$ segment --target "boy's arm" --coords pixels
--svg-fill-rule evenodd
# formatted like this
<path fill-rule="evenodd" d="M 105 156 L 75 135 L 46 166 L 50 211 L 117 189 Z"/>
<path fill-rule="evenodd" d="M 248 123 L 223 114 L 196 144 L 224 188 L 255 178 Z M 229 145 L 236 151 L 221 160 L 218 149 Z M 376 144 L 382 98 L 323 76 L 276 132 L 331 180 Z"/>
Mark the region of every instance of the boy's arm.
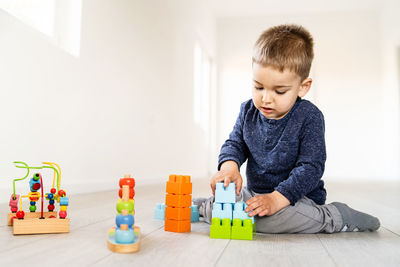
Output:
<path fill-rule="evenodd" d="M 241 107 L 240 112 L 232 131 L 229 136 L 229 137 L 222 146 L 221 149 L 218 162 L 218 170 L 211 180 L 210 185 L 214 194 L 215 189 L 215 185 L 217 182 L 224 181 L 226 187 L 230 182 L 234 182 L 236 185 L 236 193 L 239 194 L 241 189 L 242 183 L 242 179 L 240 173 L 240 166 L 244 163 L 248 156 L 248 150 L 247 146 L 244 141 L 243 136 L 243 130 L 244 120 L 245 114 L 247 110 L 251 100 L 242 104 Z"/>
<path fill-rule="evenodd" d="M 231 133 L 230 133 L 229 137 L 222 146 L 221 149 L 218 162 L 218 171 L 220 170 L 223 163 L 227 161 L 235 161 L 240 169 L 240 166 L 244 163 L 248 156 L 248 150 L 247 146 L 244 141 L 243 136 L 243 129 L 244 119 L 246 108 L 247 101 L 241 105 L 241 109 L 238 117 Z"/>
<path fill-rule="evenodd" d="M 301 131 L 299 153 L 294 169 L 290 173 L 288 178 L 280 183 L 275 189 L 277 191 L 289 200 L 291 205 L 294 205 L 297 201 L 310 192 L 316 187 L 323 174 L 326 158 L 325 137 L 324 139 L 325 130 L 324 119 L 322 113 L 312 113 L 306 120 Z"/>

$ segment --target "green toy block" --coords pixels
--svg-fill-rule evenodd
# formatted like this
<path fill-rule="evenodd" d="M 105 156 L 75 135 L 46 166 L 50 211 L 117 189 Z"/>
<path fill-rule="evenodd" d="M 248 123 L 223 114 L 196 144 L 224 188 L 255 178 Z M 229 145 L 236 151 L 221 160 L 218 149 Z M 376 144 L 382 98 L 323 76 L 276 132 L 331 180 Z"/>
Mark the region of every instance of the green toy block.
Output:
<path fill-rule="evenodd" d="M 243 220 L 243 226 L 242 224 L 242 220 L 240 219 L 233 219 L 233 222 L 231 235 L 231 239 L 250 240 L 254 239 L 253 238 L 253 226 L 252 221 L 251 219 L 247 219 Z"/>
<path fill-rule="evenodd" d="M 210 238 L 226 239 L 230 239 L 231 237 L 231 220 L 227 218 L 222 219 L 222 225 L 220 218 L 214 217 L 216 218 L 212 218 L 212 222 L 210 228 Z"/>

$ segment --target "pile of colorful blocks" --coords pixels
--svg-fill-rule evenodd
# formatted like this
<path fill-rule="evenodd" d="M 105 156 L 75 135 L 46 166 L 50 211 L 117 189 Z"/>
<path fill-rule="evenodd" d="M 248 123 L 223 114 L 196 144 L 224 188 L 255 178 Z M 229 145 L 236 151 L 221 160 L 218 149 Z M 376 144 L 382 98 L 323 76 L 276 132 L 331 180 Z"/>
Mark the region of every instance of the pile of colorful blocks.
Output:
<path fill-rule="evenodd" d="M 210 229 L 210 238 L 229 239 L 253 240 L 253 228 L 255 230 L 254 217 L 249 217 L 245 210 L 247 205 L 243 202 L 235 202 L 235 184 L 231 182 L 227 188 L 225 188 L 223 183 L 217 183 L 215 193 L 215 201 L 213 205 L 212 218 Z"/>
<path fill-rule="evenodd" d="M 154 216 L 156 219 L 165 220 L 165 231 L 176 232 L 187 232 L 191 231 L 191 222 L 199 221 L 199 212 L 197 206 L 191 205 L 192 184 L 190 180 L 190 176 L 184 175 L 170 175 L 169 180 L 166 185 L 166 199 L 165 203 L 159 203 L 157 204 Z"/>

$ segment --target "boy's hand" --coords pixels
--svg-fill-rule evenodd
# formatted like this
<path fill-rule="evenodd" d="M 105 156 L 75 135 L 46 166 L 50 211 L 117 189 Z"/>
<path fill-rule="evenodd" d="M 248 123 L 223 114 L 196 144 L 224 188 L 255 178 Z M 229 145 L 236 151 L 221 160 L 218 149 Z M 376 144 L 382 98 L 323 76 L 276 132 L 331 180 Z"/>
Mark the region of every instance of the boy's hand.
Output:
<path fill-rule="evenodd" d="M 236 187 L 236 194 L 239 195 L 242 185 L 242 179 L 241 175 L 239 171 L 239 167 L 235 161 L 225 161 L 221 166 L 220 171 L 216 172 L 212 178 L 210 184 L 212 191 L 213 195 L 215 195 L 215 193 L 216 183 L 220 182 L 224 182 L 224 186 L 227 187 L 231 181 L 232 182 L 235 183 Z"/>
<path fill-rule="evenodd" d="M 252 217 L 256 215 L 261 216 L 269 216 L 274 214 L 290 204 L 290 201 L 278 191 L 275 191 L 271 193 L 258 195 L 251 198 L 246 202 L 247 206 L 245 211 L 250 213 L 247 214 Z"/>

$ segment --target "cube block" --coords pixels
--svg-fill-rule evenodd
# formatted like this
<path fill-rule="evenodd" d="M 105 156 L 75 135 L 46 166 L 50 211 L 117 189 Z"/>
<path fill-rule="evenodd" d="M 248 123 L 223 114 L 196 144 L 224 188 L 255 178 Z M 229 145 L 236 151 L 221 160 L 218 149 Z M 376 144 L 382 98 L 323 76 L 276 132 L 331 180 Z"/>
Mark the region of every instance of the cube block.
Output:
<path fill-rule="evenodd" d="M 183 232 L 190 232 L 191 230 L 191 224 L 190 220 L 187 220 L 183 221 L 166 219 L 165 222 L 165 231 L 182 233 Z"/>
<path fill-rule="evenodd" d="M 246 219 L 242 221 L 241 219 L 234 219 L 232 224 L 231 235 L 231 239 L 250 240 L 254 239 L 253 238 L 253 224 L 251 220 L 252 219 Z"/>
<path fill-rule="evenodd" d="M 167 194 L 166 196 L 166 200 L 165 202 L 166 206 L 171 207 L 190 207 L 191 205 L 191 195 L 181 195 Z"/>
<path fill-rule="evenodd" d="M 169 175 L 169 180 L 166 185 L 166 192 L 170 194 L 191 194 L 192 192 L 192 184 L 190 181 L 190 176 L 178 175 Z"/>
<path fill-rule="evenodd" d="M 157 203 L 156 208 L 154 214 L 154 218 L 160 220 L 165 220 L 165 211 L 166 205 L 163 203 Z"/>
<path fill-rule="evenodd" d="M 220 203 L 235 203 L 236 197 L 235 189 L 235 185 L 234 183 L 230 183 L 227 188 L 225 188 L 223 183 L 217 183 L 216 185 L 215 198 L 215 202 Z"/>
<path fill-rule="evenodd" d="M 195 222 L 199 221 L 199 216 L 200 218 L 199 211 L 197 205 L 192 205 L 191 208 L 191 222 Z"/>
<path fill-rule="evenodd" d="M 221 222 L 220 218 L 212 218 L 212 222 L 210 228 L 210 238 L 225 239 L 230 239 L 231 235 L 231 220 L 229 219 L 222 219 L 222 221 Z"/>
<path fill-rule="evenodd" d="M 190 220 L 191 218 L 191 208 L 189 207 L 184 207 L 180 208 L 174 207 L 169 207 L 167 206 L 165 210 L 165 219 L 180 220 Z"/>
<path fill-rule="evenodd" d="M 252 221 L 253 224 L 254 222 L 254 217 L 250 217 L 249 218 L 248 213 L 245 212 L 245 207 L 246 209 L 247 205 L 245 202 L 238 202 L 234 204 L 233 219 L 242 219 L 240 220 L 251 219 Z"/>
<path fill-rule="evenodd" d="M 213 203 L 212 218 L 218 218 L 222 219 L 227 218 L 231 220 L 232 220 L 232 214 L 233 216 L 232 208 L 232 204 L 230 203 Z"/>

